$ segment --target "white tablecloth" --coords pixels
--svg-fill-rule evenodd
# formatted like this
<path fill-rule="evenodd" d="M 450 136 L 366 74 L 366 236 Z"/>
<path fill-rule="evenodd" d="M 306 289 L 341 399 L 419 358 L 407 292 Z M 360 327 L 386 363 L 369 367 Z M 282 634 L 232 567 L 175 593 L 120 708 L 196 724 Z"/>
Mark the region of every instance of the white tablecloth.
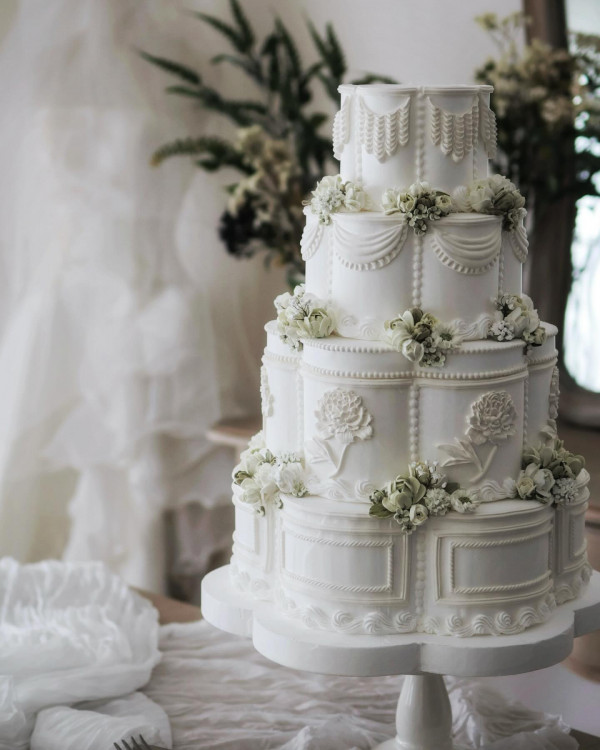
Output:
<path fill-rule="evenodd" d="M 52 561 L 25 566 L 6 558 L 0 561 L 0 750 L 108 750 L 112 743 L 142 733 L 148 741 L 177 750 L 367 750 L 393 735 L 396 704 L 402 682 L 402 677 L 358 678 L 323 676 L 287 669 L 268 661 L 254 650 L 250 641 L 222 633 L 205 622 L 158 627 L 156 610 L 99 563 L 69 564 Z M 453 712 L 456 748 L 496 750 L 574 750 L 577 746 L 561 719 L 536 712 L 508 700 L 481 682 L 448 679 Z"/>
<path fill-rule="evenodd" d="M 163 707 L 171 721 L 175 750 L 217 749 L 222 750 L 336 750 L 367 749 L 393 736 L 396 705 L 402 682 L 402 677 L 356 678 L 315 675 L 285 668 L 270 662 L 255 651 L 249 641 L 222 633 L 205 622 L 161 627 L 160 644 L 163 657 L 144 693 Z M 532 711 L 519 704 L 511 704 L 502 694 L 476 681 L 447 678 L 453 712 L 456 747 L 502 750 L 570 750 L 578 746 L 566 733 L 568 729 L 560 719 Z"/>

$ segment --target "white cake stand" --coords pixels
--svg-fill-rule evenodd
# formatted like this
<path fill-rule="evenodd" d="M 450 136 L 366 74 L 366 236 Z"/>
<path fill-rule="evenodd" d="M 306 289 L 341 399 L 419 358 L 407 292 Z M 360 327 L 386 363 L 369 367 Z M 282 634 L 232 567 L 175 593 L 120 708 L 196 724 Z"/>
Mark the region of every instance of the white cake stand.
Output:
<path fill-rule="evenodd" d="M 449 636 L 432 636 L 418 633 L 387 636 L 351 635 L 313 630 L 283 615 L 271 603 L 259 601 L 234 589 L 230 581 L 228 565 L 209 573 L 202 582 L 202 613 L 208 622 L 224 631 L 252 638 L 255 648 L 266 657 L 287 667 L 325 674 L 358 676 L 407 675 L 400 695 L 396 716 L 397 737 L 377 746 L 379 750 L 451 750 L 452 715 L 449 700 L 442 674 L 465 677 L 517 674 L 548 667 L 565 659 L 572 652 L 573 638 L 600 629 L 600 573 L 594 573 L 584 595 L 578 599 L 559 606 L 549 621 L 516 635 L 460 638 Z"/>

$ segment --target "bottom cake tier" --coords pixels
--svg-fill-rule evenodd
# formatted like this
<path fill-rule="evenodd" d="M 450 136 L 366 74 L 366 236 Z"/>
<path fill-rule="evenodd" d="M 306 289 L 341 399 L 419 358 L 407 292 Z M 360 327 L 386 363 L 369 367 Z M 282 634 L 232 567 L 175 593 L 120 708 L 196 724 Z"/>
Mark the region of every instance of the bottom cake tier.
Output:
<path fill-rule="evenodd" d="M 381 635 L 414 632 L 460 636 L 514 634 L 549 619 L 556 604 L 580 595 L 592 571 L 587 561 L 583 520 L 589 495 L 585 488 L 577 501 L 559 509 L 533 501 L 509 500 L 483 504 L 472 514 L 451 513 L 430 520 L 411 534 L 403 533 L 393 519 L 374 519 L 365 513 L 365 506 L 313 496 L 298 498 L 283 495 L 281 508 L 270 506 L 263 517 L 234 495 L 236 526 L 231 570 L 234 585 L 260 599 L 271 599 L 283 612 L 313 628 L 348 633 Z"/>

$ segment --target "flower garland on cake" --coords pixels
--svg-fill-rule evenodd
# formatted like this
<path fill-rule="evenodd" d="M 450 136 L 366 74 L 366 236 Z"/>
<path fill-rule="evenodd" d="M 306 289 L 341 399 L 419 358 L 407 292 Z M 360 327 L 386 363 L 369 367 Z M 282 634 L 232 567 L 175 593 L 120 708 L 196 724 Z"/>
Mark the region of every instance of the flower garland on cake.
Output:
<path fill-rule="evenodd" d="M 278 296 L 274 302 L 277 313 L 277 324 L 280 337 L 291 349 L 298 351 L 302 349 L 302 338 L 322 338 L 330 336 L 335 329 L 336 324 L 333 312 L 324 301 L 305 291 L 305 287 L 303 284 L 296 287 L 293 293 L 286 292 Z"/>
<path fill-rule="evenodd" d="M 547 337 L 546 330 L 541 326 L 538 312 L 534 307 L 531 299 L 527 295 L 503 294 L 496 299 L 496 312 L 488 334 L 489 338 L 493 338 L 499 341 L 507 341 L 515 339 L 522 339 L 529 347 L 540 346 L 545 343 Z"/>
<path fill-rule="evenodd" d="M 343 181 L 340 175 L 323 177 L 317 184 L 310 200 L 303 201 L 303 205 L 308 205 L 319 218 L 319 223 L 325 225 L 332 224 L 332 213 L 343 212 L 358 212 L 370 208 L 371 203 L 369 197 L 360 184 L 349 181 Z"/>
<path fill-rule="evenodd" d="M 281 493 L 299 497 L 306 495 L 308 491 L 304 483 L 304 463 L 302 458 L 295 454 L 275 455 L 266 447 L 262 431 L 252 438 L 247 449 L 242 453 L 240 462 L 235 468 L 232 475 L 234 484 L 240 488 L 238 499 L 251 506 L 261 515 L 265 514 L 267 505 L 281 506 Z"/>
<path fill-rule="evenodd" d="M 450 214 L 453 210 L 452 198 L 447 193 L 434 189 L 426 182 L 416 182 L 406 189 L 390 188 L 383 193 L 382 200 L 383 211 L 387 215 L 401 213 L 406 224 L 411 227 L 416 235 L 424 235 L 427 231 L 429 222 L 438 220 Z"/>
<path fill-rule="evenodd" d="M 400 526 L 403 532 L 410 534 L 431 516 L 441 516 L 452 510 L 461 513 L 473 512 L 480 502 L 476 491 L 462 489 L 456 484 L 449 483 L 445 474 L 439 471 L 437 462 L 414 462 L 409 465 L 408 474 L 398 476 L 381 489 L 376 490 L 370 495 L 371 505 L 369 514 L 377 518 L 393 518 Z"/>
<path fill-rule="evenodd" d="M 525 205 L 525 200 L 514 184 L 504 176 L 498 175 L 493 175 L 487 178 L 474 181 L 469 185 L 456 188 L 452 194 L 452 206 L 454 211 L 465 213 L 477 213 L 502 216 L 502 229 L 510 232 L 515 231 L 521 224 L 526 214 Z"/>
<path fill-rule="evenodd" d="M 571 452 L 566 449 L 562 440 L 554 435 L 548 443 L 543 443 L 536 447 L 525 447 L 522 459 L 522 469 L 516 481 L 509 480 L 508 485 L 513 497 L 525 500 L 536 500 L 543 503 L 558 506 L 568 505 L 578 500 L 581 491 L 589 481 L 589 474 L 585 468 L 585 460 L 583 456 Z"/>
<path fill-rule="evenodd" d="M 464 338 L 464 331 L 462 326 L 458 321 L 447 324 L 441 322 L 433 315 L 415 307 L 402 313 L 397 317 L 384 323 L 384 340 L 395 349 L 403 354 L 409 361 L 417 363 L 425 367 L 443 367 L 445 363 L 447 354 L 459 348 Z"/>

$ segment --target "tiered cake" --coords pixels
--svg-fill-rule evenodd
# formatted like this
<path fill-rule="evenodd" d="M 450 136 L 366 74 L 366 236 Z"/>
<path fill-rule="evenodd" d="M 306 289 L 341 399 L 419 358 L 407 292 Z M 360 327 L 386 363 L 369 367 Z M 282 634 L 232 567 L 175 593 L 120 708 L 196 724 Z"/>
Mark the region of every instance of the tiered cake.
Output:
<path fill-rule="evenodd" d="M 495 149 L 495 118 L 489 106 L 490 86 L 418 87 L 378 85 L 340 87 L 342 102 L 334 124 L 334 153 L 341 163 L 340 176 L 323 179 L 307 207 L 302 251 L 306 264 L 306 286 L 276 299 L 277 320 L 268 324 L 262 379 L 263 433 L 252 440 L 233 476 L 236 525 L 231 569 L 234 585 L 314 628 L 347 633 L 380 634 L 422 632 L 460 636 L 515 633 L 550 618 L 555 605 L 579 595 L 589 576 L 584 531 L 588 476 L 582 458 L 567 451 L 557 437 L 558 377 L 554 327 L 540 322 L 530 300 L 521 293 L 521 267 L 527 254 L 523 201 L 513 185 L 501 177 L 488 177 L 488 161 Z"/>

